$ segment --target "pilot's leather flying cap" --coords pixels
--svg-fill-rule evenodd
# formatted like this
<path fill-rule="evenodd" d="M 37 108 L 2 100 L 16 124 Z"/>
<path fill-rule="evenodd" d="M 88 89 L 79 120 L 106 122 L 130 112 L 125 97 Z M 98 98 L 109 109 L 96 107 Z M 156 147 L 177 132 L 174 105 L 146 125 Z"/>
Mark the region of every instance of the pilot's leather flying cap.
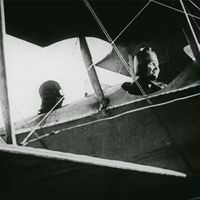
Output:
<path fill-rule="evenodd" d="M 52 80 L 48 80 L 41 85 L 39 89 L 39 93 L 42 100 L 41 108 L 40 109 L 38 113 L 39 114 L 45 113 L 49 112 L 53 107 L 54 109 L 52 110 L 54 110 L 61 107 L 64 99 L 64 95 L 61 94 L 61 88 L 58 82 Z"/>
<path fill-rule="evenodd" d="M 134 65 L 135 71 L 137 76 L 142 76 L 144 73 L 145 67 L 149 64 L 147 63 L 154 62 L 157 67 L 159 66 L 159 62 L 156 54 L 152 49 L 151 47 L 146 47 L 141 49 L 139 50 L 141 51 L 138 51 L 134 58 Z"/>
<path fill-rule="evenodd" d="M 45 82 L 40 86 L 39 91 L 40 96 L 42 97 L 46 94 L 45 93 L 49 92 L 47 93 L 51 93 L 57 96 L 63 96 L 60 92 L 61 88 L 58 82 L 51 80 L 49 80 Z"/>

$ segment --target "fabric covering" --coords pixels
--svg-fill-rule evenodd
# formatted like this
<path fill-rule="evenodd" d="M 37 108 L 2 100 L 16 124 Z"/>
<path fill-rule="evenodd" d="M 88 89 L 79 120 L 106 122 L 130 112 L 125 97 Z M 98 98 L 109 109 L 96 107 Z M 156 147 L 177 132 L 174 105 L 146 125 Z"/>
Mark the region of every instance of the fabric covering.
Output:
<path fill-rule="evenodd" d="M 45 151 L 46 156 L 38 150 L 26 148 L 20 149 L 22 147 L 14 147 L 10 148 L 5 146 L 5 148 L 0 147 L 1 149 L 0 153 L 1 163 L 0 168 L 1 172 L 7 172 L 1 181 L 3 184 L 1 195 L 6 199 L 73 199 L 139 199 L 184 199 L 198 194 L 197 185 L 198 181 L 193 178 L 187 178 L 147 173 L 140 172 L 129 170 L 118 169 L 77 162 L 72 159 L 73 155 L 66 155 L 66 159 L 59 159 L 59 157 L 48 156 L 49 153 L 53 155 L 56 153 L 49 151 Z"/>

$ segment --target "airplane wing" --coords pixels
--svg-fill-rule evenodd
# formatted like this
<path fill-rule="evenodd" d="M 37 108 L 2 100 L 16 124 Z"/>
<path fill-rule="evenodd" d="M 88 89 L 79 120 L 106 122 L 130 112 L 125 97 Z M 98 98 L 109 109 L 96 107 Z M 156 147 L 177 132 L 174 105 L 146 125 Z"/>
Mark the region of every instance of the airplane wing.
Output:
<path fill-rule="evenodd" d="M 47 150 L 36 149 L 25 147 L 2 145 L 0 147 L 0 154 L 1 162 L 0 169 L 3 176 L 1 180 L 2 185 L 1 188 L 4 195 L 5 192 L 5 199 L 17 199 L 72 199 L 154 199 L 188 199 L 198 194 L 198 187 L 197 181 L 190 178 L 184 173 L 148 166 L 134 164 L 126 162 L 103 159 L 87 156 L 64 153 Z"/>
<path fill-rule="evenodd" d="M 160 63 L 161 70 L 160 79 L 167 83 L 177 76 L 183 69 L 183 61 L 175 62 L 181 53 L 184 46 L 188 44 L 183 32 L 183 26 L 185 19 L 179 1 L 151 1 L 145 0 L 141 1 L 133 0 L 125 1 L 113 0 L 107 1 L 89 0 L 90 5 L 100 20 L 109 35 L 111 39 L 115 43 L 125 60 L 129 62 L 128 55 L 134 56 L 135 52 L 143 46 L 149 45 L 157 52 Z M 62 40 L 83 35 L 89 37 L 96 37 L 108 41 L 107 38 L 83 1 L 78 0 L 74 1 L 33 1 L 29 2 L 15 0 L 17 1 L 5 1 L 5 16 L 6 32 L 11 35 L 41 46 L 46 46 Z M 128 75 L 127 71 L 114 51 L 104 59 L 99 62 L 98 66 L 121 74 Z M 197 25 L 199 24 L 198 16 L 196 11 L 199 11 L 189 2 L 185 2 L 188 9 L 195 15 L 194 19 Z M 195 0 L 195 5 L 199 6 L 199 2 Z"/>
<path fill-rule="evenodd" d="M 92 15 L 82 0 L 70 1 L 33 1 L 29 2 L 16 0 L 17 1 L 5 1 L 5 14 L 6 32 L 9 34 L 22 39 L 42 46 L 46 46 L 61 40 L 73 37 L 77 37 L 81 34 L 88 36 L 101 38 L 107 40 L 107 39 Z M 181 12 L 176 12 L 175 9 L 180 10 L 181 7 L 179 2 L 162 1 L 160 0 L 150 2 L 147 6 L 148 0 L 139 1 L 137 0 L 122 1 L 118 0 L 101 1 L 97 0 L 89 1 L 88 1 L 95 12 L 106 29 L 111 38 L 115 41 L 116 44 L 125 44 L 124 42 L 130 42 L 131 38 L 137 44 L 148 42 L 154 43 L 160 41 L 165 41 L 172 37 L 176 34 L 182 32 L 179 17 L 183 17 L 185 19 Z M 195 8 L 186 2 L 189 10 L 191 7 L 194 14 L 198 13 Z M 195 4 L 199 5 L 198 1 L 194 0 Z M 130 23 L 126 30 L 123 29 Z M 173 6 L 174 10 L 169 8 Z M 140 11 L 142 12 L 136 17 Z M 175 39 L 178 41 L 179 37 Z M 124 30 L 123 34 L 120 33 Z"/>

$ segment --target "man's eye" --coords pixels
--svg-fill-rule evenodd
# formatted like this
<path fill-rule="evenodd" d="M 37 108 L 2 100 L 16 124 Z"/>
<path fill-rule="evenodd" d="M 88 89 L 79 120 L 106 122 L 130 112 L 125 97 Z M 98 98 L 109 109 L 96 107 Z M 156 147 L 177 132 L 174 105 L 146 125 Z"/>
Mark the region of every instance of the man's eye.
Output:
<path fill-rule="evenodd" d="M 150 62 L 149 64 L 155 66 L 155 63 L 154 62 Z"/>

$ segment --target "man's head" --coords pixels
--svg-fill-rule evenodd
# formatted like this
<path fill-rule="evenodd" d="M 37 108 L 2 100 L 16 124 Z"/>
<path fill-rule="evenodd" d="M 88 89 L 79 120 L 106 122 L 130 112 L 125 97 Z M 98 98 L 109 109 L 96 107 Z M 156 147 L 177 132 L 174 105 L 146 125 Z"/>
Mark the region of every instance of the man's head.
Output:
<path fill-rule="evenodd" d="M 142 77 L 146 78 L 149 80 L 155 80 L 158 78 L 159 72 L 160 72 L 158 59 L 156 53 L 149 47 L 147 47 L 142 49 L 135 55 L 134 60 L 134 66 L 136 70 L 136 75 Z"/>
<path fill-rule="evenodd" d="M 42 100 L 42 106 L 45 107 L 51 107 L 51 108 L 64 96 L 60 93 L 61 89 L 61 88 L 58 82 L 51 80 L 49 80 L 45 82 L 40 86 L 39 91 L 40 96 Z M 63 101 L 61 101 L 58 106 L 59 107 L 61 107 Z"/>

